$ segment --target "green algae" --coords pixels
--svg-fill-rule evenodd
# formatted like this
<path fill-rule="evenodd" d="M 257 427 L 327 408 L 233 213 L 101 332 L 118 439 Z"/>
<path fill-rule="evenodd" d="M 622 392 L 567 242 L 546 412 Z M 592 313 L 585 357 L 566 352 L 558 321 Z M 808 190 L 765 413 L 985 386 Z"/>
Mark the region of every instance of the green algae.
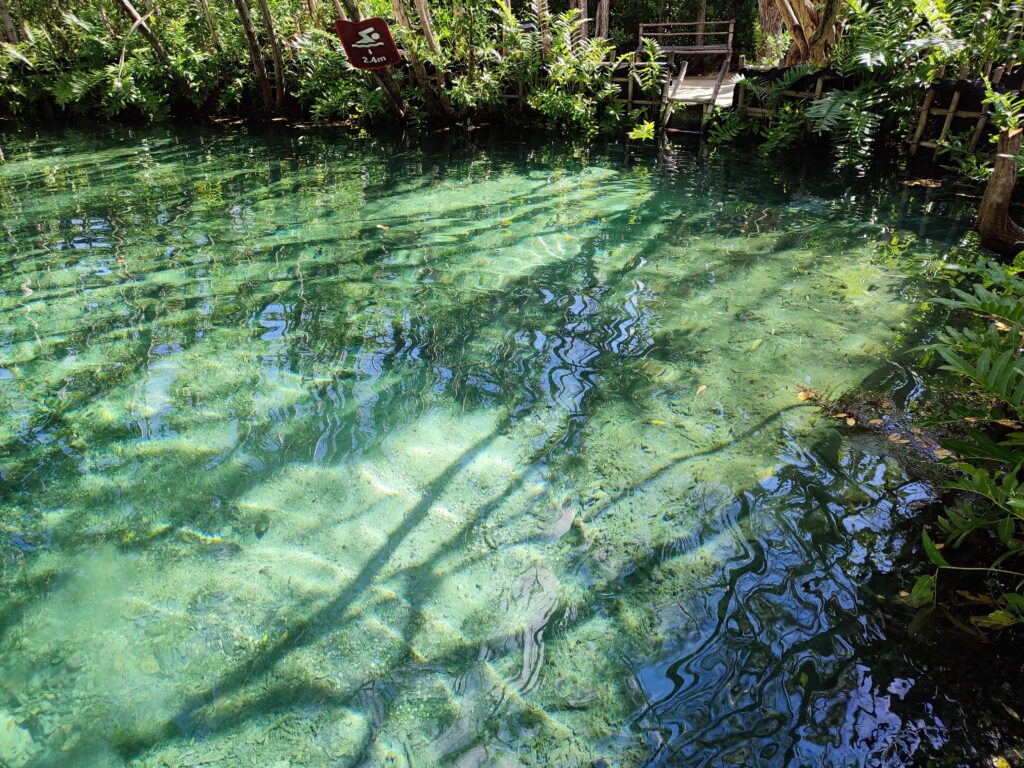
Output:
<path fill-rule="evenodd" d="M 890 189 L 869 186 L 856 196 L 754 165 L 740 181 L 733 163 L 682 159 L 683 171 L 647 158 L 475 148 L 394 150 L 332 137 L 142 133 L 110 137 L 12 138 L 0 174 L 0 211 L 3 215 L 0 386 L 4 535 L 34 535 L 44 547 L 4 550 L 0 704 L 33 744 L 32 765 L 586 765 L 603 758 L 627 766 L 677 753 L 717 761 L 749 737 L 749 698 L 776 709 L 757 739 L 781 739 L 797 718 L 785 702 L 799 674 L 769 659 L 799 641 L 849 648 L 860 635 L 841 618 L 861 605 L 856 586 L 892 564 L 891 518 L 901 509 L 884 456 L 852 445 L 816 454 L 833 429 L 798 397 L 799 387 L 838 391 L 860 382 L 919 322 L 917 264 L 940 255 L 948 239 L 921 240 L 898 264 L 881 247 L 902 227 Z M 683 669 L 692 652 L 701 665 L 673 715 L 652 723 L 664 659 Z M 809 619 L 806 595 L 789 593 L 810 572 L 839 595 Z M 720 638 L 775 623 L 780 636 L 740 652 Z M 754 585 L 748 611 L 730 604 L 750 580 Z M 46 691 L 57 716 L 32 712 Z M 924 219 L 913 199 L 902 202 L 901 216 Z M 740 582 L 736 568 L 745 557 L 759 562 Z M 876 748 L 846 739 L 847 757 Z M 843 523 L 859 515 L 874 521 L 851 531 Z M 826 654 L 802 665 L 838 664 Z"/>

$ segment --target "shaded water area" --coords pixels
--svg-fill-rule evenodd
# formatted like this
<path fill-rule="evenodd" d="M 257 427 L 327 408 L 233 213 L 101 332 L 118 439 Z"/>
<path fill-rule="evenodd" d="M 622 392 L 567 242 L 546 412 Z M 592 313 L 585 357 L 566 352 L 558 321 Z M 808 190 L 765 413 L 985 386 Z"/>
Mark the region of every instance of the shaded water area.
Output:
<path fill-rule="evenodd" d="M 370 766 L 909 765 L 935 754 L 989 756 L 976 724 L 986 715 L 943 694 L 943 680 L 894 644 L 884 617 L 916 504 L 927 497 L 874 438 L 841 433 L 799 396 L 801 387 L 837 392 L 858 384 L 919 331 L 923 287 L 917 271 L 963 238 L 966 218 L 929 190 L 787 170 L 742 155 L 668 155 L 481 140 L 392 145 L 328 134 L 152 131 L 0 135 L 8 161 L 0 172 L 0 762 L 10 766 Z M 898 366 L 889 378 L 898 397 L 914 397 L 914 376 Z"/>

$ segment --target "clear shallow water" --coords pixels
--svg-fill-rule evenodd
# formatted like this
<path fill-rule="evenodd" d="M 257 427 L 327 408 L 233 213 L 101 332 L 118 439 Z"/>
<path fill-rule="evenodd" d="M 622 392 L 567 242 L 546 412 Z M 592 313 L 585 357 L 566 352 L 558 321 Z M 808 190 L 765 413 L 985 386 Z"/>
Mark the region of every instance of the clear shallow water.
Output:
<path fill-rule="evenodd" d="M 963 741 L 970 722 L 924 672 L 892 649 L 875 580 L 894 572 L 912 503 L 925 496 L 875 441 L 842 435 L 798 398 L 798 386 L 841 391 L 871 375 L 920 323 L 915 265 L 942 256 L 963 232 L 924 192 L 785 171 L 739 156 L 663 158 L 517 144 L 387 146 L 322 134 L 118 132 L 112 134 L 0 135 L 9 162 L 0 166 L 0 763 L 17 766 L 594 765 L 902 765 Z"/>

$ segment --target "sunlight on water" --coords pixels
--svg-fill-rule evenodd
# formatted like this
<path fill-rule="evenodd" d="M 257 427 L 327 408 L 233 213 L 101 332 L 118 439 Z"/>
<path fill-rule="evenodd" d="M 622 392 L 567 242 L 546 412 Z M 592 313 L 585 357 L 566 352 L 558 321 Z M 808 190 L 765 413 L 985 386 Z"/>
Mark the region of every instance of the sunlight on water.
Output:
<path fill-rule="evenodd" d="M 923 197 L 908 190 L 782 171 L 744 157 L 661 159 L 527 145 L 390 147 L 323 134 L 125 132 L 6 137 L 0 175 L 0 502 L 0 764 L 15 766 L 741 765 L 909 763 L 919 750 L 941 747 L 951 727 L 926 706 L 899 708 L 914 680 L 872 659 L 871 645 L 885 639 L 870 578 L 892 570 L 909 504 L 922 495 L 875 442 L 843 438 L 798 396 L 800 386 L 835 392 L 860 383 L 920 322 L 914 266 L 944 254 L 962 226 L 930 217 Z"/>

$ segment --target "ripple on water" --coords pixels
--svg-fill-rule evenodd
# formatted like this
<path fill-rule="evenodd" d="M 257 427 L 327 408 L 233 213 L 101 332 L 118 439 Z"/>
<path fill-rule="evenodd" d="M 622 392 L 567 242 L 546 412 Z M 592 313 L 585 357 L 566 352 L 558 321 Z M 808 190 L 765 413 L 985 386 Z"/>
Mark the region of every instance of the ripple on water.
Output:
<path fill-rule="evenodd" d="M 879 184 L 804 177 L 744 158 L 623 158 L 619 149 L 581 153 L 525 145 L 393 148 L 334 135 L 138 132 L 8 138 L 1 172 L 0 431 L 4 538 L 47 545 L 3 548 L 0 656 L 0 763 L 33 765 L 535 765 L 908 764 L 951 740 L 943 714 L 910 694 L 923 671 L 889 660 L 873 577 L 891 572 L 903 543 L 899 523 L 926 488 L 912 491 L 882 448 L 839 437 L 796 397 L 798 385 L 827 391 L 857 384 L 915 329 L 918 298 L 914 264 L 940 253 L 960 231 L 929 217 L 917 196 Z M 912 247 L 893 259 L 893 238 Z M 912 234 L 928 220 L 932 239 Z"/>

